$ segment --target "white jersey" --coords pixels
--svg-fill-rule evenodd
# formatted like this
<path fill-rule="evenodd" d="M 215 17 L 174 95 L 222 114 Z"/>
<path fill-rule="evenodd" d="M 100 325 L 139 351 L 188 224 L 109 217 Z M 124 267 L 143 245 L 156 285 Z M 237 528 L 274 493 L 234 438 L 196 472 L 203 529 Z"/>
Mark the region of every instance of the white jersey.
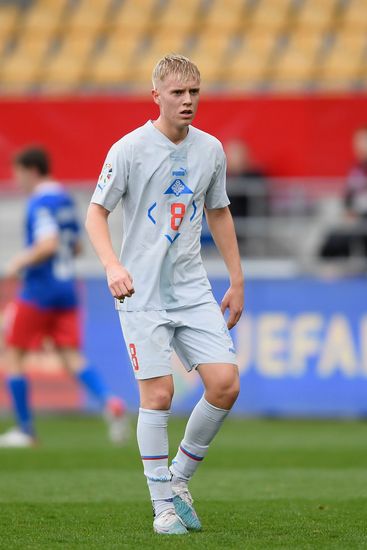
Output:
<path fill-rule="evenodd" d="M 132 275 L 135 293 L 131 298 L 127 298 L 118 308 L 125 311 L 164 310 L 215 301 L 200 254 L 200 239 L 204 204 L 209 209 L 226 207 L 229 203 L 225 188 L 226 172 L 225 156 L 221 143 L 214 137 L 191 126 L 185 139 L 176 146 L 149 121 L 145 125 L 126 135 L 112 146 L 108 154 L 91 202 L 101 205 L 111 212 L 121 200 L 123 213 L 123 240 L 120 261 Z"/>

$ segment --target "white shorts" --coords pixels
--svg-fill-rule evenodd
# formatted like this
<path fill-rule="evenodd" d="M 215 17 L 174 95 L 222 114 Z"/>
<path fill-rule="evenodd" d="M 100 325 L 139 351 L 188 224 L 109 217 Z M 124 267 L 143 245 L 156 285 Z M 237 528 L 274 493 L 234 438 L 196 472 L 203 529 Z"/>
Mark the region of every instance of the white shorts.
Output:
<path fill-rule="evenodd" d="M 202 363 L 220 363 L 237 364 L 237 359 L 232 339 L 223 316 L 217 303 L 212 302 L 183 308 L 154 311 L 119 311 L 121 326 L 136 379 L 146 379 L 173 374 L 171 358 L 174 349 L 188 372 Z"/>

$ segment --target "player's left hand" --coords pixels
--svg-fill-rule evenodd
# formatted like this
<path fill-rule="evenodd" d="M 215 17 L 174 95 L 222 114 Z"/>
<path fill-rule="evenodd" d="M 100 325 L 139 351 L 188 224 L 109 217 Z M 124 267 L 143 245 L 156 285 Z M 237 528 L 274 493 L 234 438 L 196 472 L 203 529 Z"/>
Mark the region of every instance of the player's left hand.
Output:
<path fill-rule="evenodd" d="M 229 315 L 227 323 L 228 329 L 233 328 L 237 323 L 241 316 L 243 310 L 244 304 L 244 291 L 243 284 L 236 286 L 231 286 L 227 291 L 222 300 L 221 305 L 221 310 L 223 315 L 228 308 L 229 310 Z"/>

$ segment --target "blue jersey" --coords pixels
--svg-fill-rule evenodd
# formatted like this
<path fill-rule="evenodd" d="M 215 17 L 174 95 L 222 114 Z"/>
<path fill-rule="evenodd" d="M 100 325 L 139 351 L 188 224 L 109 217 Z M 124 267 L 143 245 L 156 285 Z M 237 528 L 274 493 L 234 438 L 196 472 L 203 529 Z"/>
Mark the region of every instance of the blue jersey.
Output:
<path fill-rule="evenodd" d="M 74 265 L 75 248 L 80 234 L 80 229 L 73 200 L 61 185 L 52 182 L 39 184 L 28 201 L 25 222 L 26 243 L 28 247 L 43 239 L 53 236 L 58 236 L 59 246 L 56 254 L 41 263 L 25 268 L 23 275 L 23 285 L 20 296 L 24 300 L 35 304 L 43 308 L 56 308 L 65 309 L 77 306 L 77 298 Z"/>

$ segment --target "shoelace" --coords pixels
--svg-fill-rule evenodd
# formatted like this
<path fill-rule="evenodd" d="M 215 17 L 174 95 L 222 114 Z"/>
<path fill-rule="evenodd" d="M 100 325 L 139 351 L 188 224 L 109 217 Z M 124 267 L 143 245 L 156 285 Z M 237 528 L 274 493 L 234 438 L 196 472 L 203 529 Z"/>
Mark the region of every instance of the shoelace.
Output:
<path fill-rule="evenodd" d="M 174 493 L 178 496 L 184 501 L 191 506 L 192 506 L 193 502 L 193 499 L 190 493 L 186 484 L 178 484 L 173 486 Z"/>
<path fill-rule="evenodd" d="M 166 510 L 160 514 L 159 519 L 163 524 L 167 524 L 171 523 L 173 519 L 176 519 L 176 514 L 174 510 Z"/>

